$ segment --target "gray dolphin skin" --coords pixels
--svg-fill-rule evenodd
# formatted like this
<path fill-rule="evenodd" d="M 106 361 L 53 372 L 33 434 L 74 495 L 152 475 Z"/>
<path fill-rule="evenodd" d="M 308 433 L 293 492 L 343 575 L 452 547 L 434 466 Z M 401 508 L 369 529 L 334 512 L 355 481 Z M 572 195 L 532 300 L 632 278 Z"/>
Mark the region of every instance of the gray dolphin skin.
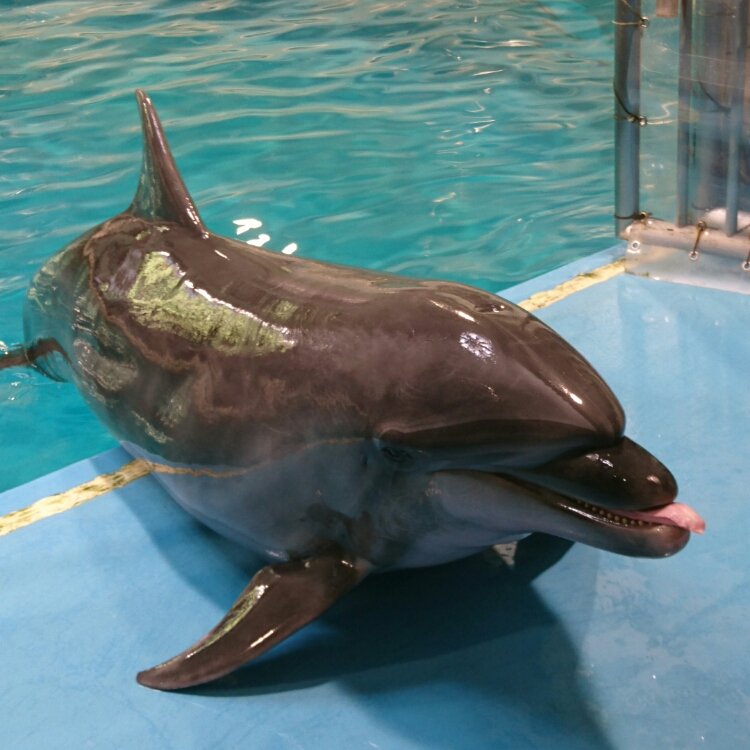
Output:
<path fill-rule="evenodd" d="M 537 318 L 498 296 L 455 283 L 415 280 L 277 254 L 208 232 L 179 175 L 153 105 L 144 92 L 136 92 L 146 147 L 136 196 L 129 208 L 70 243 L 39 270 L 29 288 L 24 320 L 25 345 L 4 355 L 0 368 L 28 364 L 53 378 L 73 381 L 96 413 L 132 454 L 155 463 L 155 475 L 178 504 L 212 529 L 257 551 L 268 559 L 221 622 L 199 642 L 165 663 L 137 675 L 142 685 L 173 690 L 201 684 L 231 672 L 311 621 L 371 572 L 401 567 L 434 565 L 468 556 L 498 543 L 539 531 L 626 555 L 663 558 L 680 550 L 703 523 L 695 511 L 676 501 L 676 480 L 656 458 L 624 436 L 624 413 L 613 393 L 582 356 Z"/>

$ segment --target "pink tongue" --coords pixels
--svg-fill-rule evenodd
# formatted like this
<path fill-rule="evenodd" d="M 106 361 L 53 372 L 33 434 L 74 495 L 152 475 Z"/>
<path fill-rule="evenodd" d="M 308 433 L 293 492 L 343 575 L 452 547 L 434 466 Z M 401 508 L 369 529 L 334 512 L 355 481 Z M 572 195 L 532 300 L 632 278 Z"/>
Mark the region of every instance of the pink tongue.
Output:
<path fill-rule="evenodd" d="M 635 512 L 629 511 L 625 513 L 619 510 L 619 515 L 638 520 L 643 520 L 652 523 L 671 525 L 683 528 L 696 533 L 702 534 L 705 530 L 705 522 L 698 513 L 686 504 L 675 502 L 653 510 L 642 512 Z"/>

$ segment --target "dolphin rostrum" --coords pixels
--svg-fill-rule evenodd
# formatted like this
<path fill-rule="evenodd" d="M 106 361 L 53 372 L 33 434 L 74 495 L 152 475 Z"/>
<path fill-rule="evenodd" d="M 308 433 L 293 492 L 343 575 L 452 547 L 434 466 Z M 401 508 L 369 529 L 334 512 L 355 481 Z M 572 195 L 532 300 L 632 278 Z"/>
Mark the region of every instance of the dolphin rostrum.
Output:
<path fill-rule="evenodd" d="M 222 621 L 203 639 L 174 658 L 137 676 L 142 685 L 173 690 L 203 683 L 231 672 L 312 620 L 374 570 L 436 564 L 464 557 L 503 541 L 540 531 L 626 555 L 660 557 L 677 553 L 704 524 L 694 510 L 674 500 L 677 489 L 672 475 L 657 459 L 624 435 L 624 415 L 618 400 L 585 359 L 542 322 L 511 303 L 475 288 L 439 281 L 420 281 L 277 254 L 208 232 L 181 179 L 151 100 L 137 91 L 146 147 L 136 197 L 126 210 L 78 238 L 44 264 L 30 284 L 24 318 L 25 345 L 5 354 L 0 367 L 29 364 L 55 379 L 73 380 L 93 409 L 130 452 L 161 467 L 155 476 L 182 507 L 213 529 L 263 554 L 270 564 L 258 572 Z"/>

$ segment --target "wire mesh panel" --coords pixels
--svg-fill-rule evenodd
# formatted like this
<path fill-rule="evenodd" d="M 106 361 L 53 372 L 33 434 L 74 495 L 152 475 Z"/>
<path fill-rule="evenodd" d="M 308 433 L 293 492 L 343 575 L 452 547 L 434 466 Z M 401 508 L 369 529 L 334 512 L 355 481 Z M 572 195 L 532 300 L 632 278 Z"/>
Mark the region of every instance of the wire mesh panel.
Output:
<path fill-rule="evenodd" d="M 750 76 L 748 72 L 748 0 L 615 0 L 615 70 L 616 164 L 615 211 L 618 234 L 628 240 L 628 265 L 631 272 L 750 292 Z"/>

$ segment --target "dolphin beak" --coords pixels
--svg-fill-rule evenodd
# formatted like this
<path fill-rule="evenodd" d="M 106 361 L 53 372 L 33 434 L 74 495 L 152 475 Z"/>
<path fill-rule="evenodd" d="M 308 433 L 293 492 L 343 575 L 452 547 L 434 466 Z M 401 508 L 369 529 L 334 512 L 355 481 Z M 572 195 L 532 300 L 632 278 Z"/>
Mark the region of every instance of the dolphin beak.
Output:
<path fill-rule="evenodd" d="M 703 519 L 689 506 L 674 502 L 640 511 L 613 511 L 591 503 L 583 502 L 539 488 L 539 500 L 546 505 L 547 513 L 540 513 L 542 531 L 624 555 L 642 557 L 668 557 L 681 550 L 689 540 L 691 532 L 703 533 L 705 526 Z"/>
<path fill-rule="evenodd" d="M 676 480 L 667 467 L 641 446 L 628 438 L 623 438 L 614 445 L 583 454 L 568 456 L 534 468 L 508 469 L 503 472 L 564 495 L 608 509 L 637 511 L 665 505 L 674 501 L 678 490 Z"/>
<path fill-rule="evenodd" d="M 535 468 L 512 471 L 512 475 L 542 490 L 541 496 L 551 508 L 565 516 L 564 526 L 571 536 L 580 536 L 578 540 L 620 553 L 642 556 L 668 556 L 682 549 L 688 541 L 691 532 L 704 533 L 705 523 L 698 513 L 685 504 L 675 502 L 678 490 L 675 478 L 661 462 L 641 446 L 628 438 L 623 438 L 615 445 L 581 455 L 566 457 Z"/>
<path fill-rule="evenodd" d="M 535 468 L 503 469 L 502 473 L 476 472 L 440 472 L 447 497 L 459 497 L 462 508 L 455 511 L 465 513 L 467 493 L 474 493 L 475 520 L 489 528 L 496 528 L 521 533 L 539 531 L 625 555 L 644 557 L 667 557 L 681 550 L 688 542 L 691 532 L 701 533 L 706 529 L 703 519 L 689 506 L 674 501 L 677 494 L 677 483 L 666 467 L 647 451 L 631 440 L 624 438 L 613 446 L 597 451 L 562 458 Z"/>

